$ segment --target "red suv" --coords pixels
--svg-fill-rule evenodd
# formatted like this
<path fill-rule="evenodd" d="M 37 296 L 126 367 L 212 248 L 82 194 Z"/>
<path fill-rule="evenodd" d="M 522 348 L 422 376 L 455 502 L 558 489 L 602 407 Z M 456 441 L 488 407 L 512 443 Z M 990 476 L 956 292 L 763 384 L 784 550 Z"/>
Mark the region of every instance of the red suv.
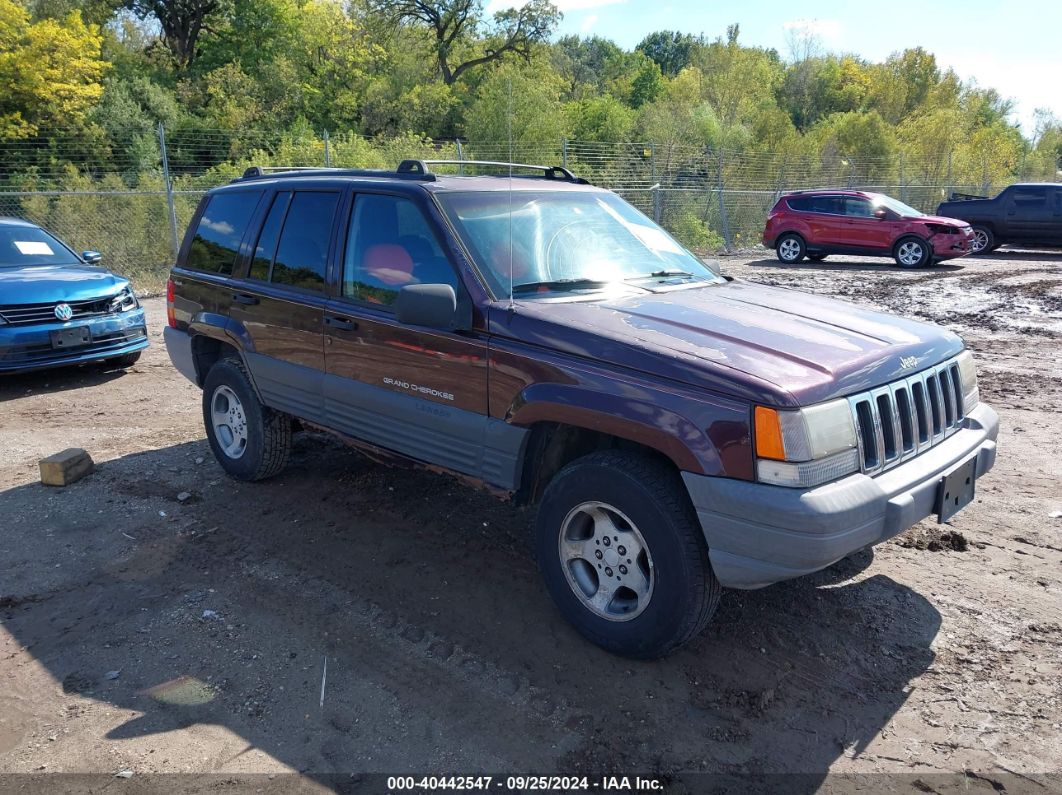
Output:
<path fill-rule="evenodd" d="M 790 264 L 800 262 L 805 256 L 811 261 L 820 261 L 830 254 L 849 254 L 893 257 L 902 268 L 926 267 L 943 260 L 963 256 L 973 251 L 974 236 L 970 224 L 956 219 L 926 215 L 893 198 L 881 194 L 850 190 L 828 191 L 799 191 L 782 196 L 769 213 L 763 237 L 764 246 L 776 249 L 778 260 Z"/>

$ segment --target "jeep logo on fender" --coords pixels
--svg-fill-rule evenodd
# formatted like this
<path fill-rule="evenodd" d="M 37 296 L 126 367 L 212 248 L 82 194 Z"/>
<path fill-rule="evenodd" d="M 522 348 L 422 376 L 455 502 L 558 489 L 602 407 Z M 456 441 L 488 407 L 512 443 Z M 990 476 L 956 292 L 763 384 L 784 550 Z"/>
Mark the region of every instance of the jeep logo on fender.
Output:
<path fill-rule="evenodd" d="M 55 317 L 59 320 L 65 322 L 72 319 L 73 311 L 69 304 L 65 303 L 61 303 L 55 306 L 54 311 Z"/>
<path fill-rule="evenodd" d="M 915 356 L 910 356 L 906 357 L 902 357 L 900 360 L 900 365 L 902 369 L 909 369 L 915 367 L 918 363 L 919 359 Z"/>

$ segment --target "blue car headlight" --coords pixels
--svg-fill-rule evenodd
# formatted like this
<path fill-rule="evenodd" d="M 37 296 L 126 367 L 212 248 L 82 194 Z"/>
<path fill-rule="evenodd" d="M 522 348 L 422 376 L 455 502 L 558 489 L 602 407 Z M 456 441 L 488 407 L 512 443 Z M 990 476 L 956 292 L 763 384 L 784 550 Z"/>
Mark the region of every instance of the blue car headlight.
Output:
<path fill-rule="evenodd" d="M 139 303 L 131 287 L 127 286 L 111 301 L 110 308 L 111 313 L 125 312 L 133 310 L 139 307 Z"/>

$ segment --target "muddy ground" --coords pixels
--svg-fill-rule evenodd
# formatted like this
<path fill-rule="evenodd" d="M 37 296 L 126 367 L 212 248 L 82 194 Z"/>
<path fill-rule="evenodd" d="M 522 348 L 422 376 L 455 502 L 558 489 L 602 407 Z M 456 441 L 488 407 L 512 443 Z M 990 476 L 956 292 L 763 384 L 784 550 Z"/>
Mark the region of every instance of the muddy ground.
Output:
<path fill-rule="evenodd" d="M 886 262 L 843 260 L 784 268 L 771 259 L 727 258 L 724 270 L 742 278 L 809 289 L 943 323 L 965 337 L 980 361 L 981 393 L 1002 415 L 998 466 L 978 484 L 977 501 L 944 528 L 930 522 L 820 574 L 755 592 L 727 592 L 713 624 L 691 647 L 660 663 L 630 663 L 588 645 L 560 619 L 541 584 L 528 547 L 528 515 L 437 474 L 386 469 L 320 436 L 300 435 L 291 467 L 270 483 L 238 484 L 224 477 L 205 444 L 198 391 L 171 368 L 160 340 L 165 308 L 159 299 L 147 300 L 153 346 L 127 374 L 96 368 L 3 378 L 0 389 L 0 773 L 92 772 L 106 774 L 217 773 L 230 783 L 243 774 L 296 772 L 332 787 L 328 774 L 379 772 L 648 772 L 697 790 L 696 772 L 739 774 L 808 773 L 811 789 L 828 774 L 913 774 L 913 791 L 934 791 L 934 773 L 965 773 L 966 792 L 1059 786 L 1039 777 L 1062 769 L 1062 517 L 1062 464 L 1062 255 L 1003 252 L 929 271 L 904 272 Z M 88 449 L 100 466 L 92 476 L 63 490 L 37 483 L 37 459 L 72 445 Z"/>

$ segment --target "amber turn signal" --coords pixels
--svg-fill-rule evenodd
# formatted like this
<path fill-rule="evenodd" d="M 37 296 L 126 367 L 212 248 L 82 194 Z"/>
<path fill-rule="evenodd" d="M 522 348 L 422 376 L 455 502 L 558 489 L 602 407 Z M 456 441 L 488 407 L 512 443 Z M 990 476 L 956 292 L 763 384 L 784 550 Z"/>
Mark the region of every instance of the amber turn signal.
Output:
<path fill-rule="evenodd" d="M 754 428 L 756 452 L 758 457 L 773 460 L 785 461 L 785 451 L 780 420 L 778 412 L 771 408 L 756 406 L 754 414 Z"/>

